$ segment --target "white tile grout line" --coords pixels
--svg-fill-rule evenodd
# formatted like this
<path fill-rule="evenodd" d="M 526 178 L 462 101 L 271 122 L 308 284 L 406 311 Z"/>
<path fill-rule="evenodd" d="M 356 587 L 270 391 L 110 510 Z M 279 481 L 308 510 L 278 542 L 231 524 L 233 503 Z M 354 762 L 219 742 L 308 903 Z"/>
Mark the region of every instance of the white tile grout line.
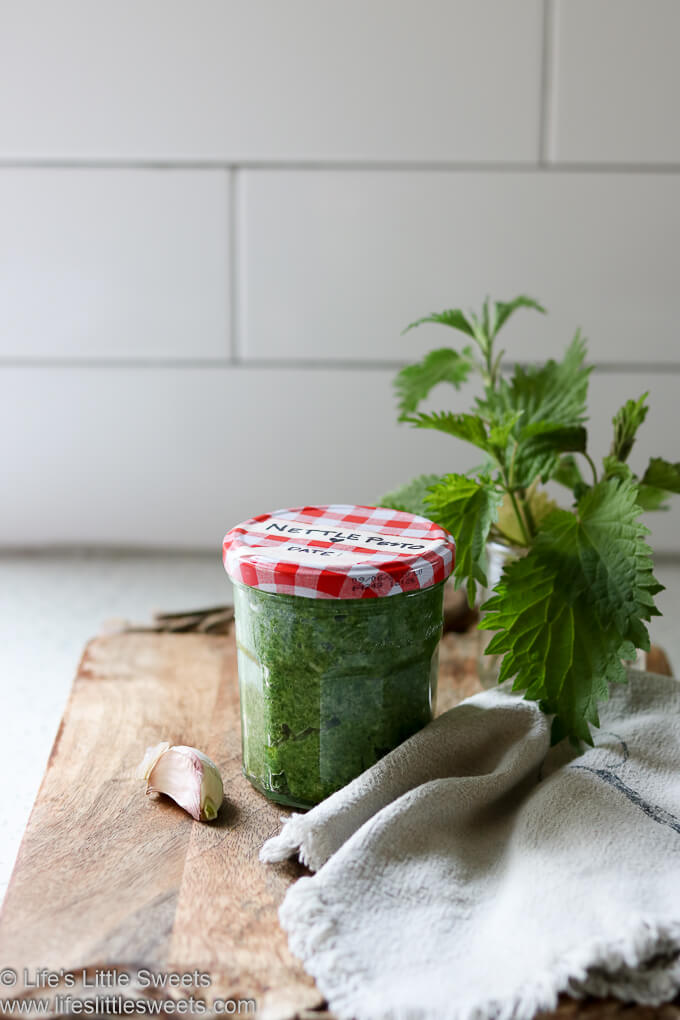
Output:
<path fill-rule="evenodd" d="M 542 46 L 539 121 L 539 144 L 538 163 L 543 169 L 549 165 L 551 148 L 551 131 L 554 120 L 553 95 L 554 87 L 554 65 L 556 49 L 554 34 L 555 13 L 554 6 L 555 0 L 543 0 Z"/>
<path fill-rule="evenodd" d="M 410 364 L 410 360 L 389 359 L 295 358 L 208 358 L 204 359 L 190 358 L 88 358 L 39 357 L 35 358 L 0 356 L 0 369 L 18 368 L 27 370 L 50 368 L 66 370 L 75 369 L 174 369 L 178 370 L 231 369 L 250 371 L 280 370 L 391 371 L 398 370 Z M 641 372 L 653 374 L 680 374 L 680 361 L 670 361 L 589 362 L 590 366 L 599 373 L 624 374 L 637 374 Z M 512 371 L 515 365 L 527 366 L 535 363 L 528 360 L 507 362 L 503 370 L 507 372 Z"/>
<path fill-rule="evenodd" d="M 244 361 L 243 348 L 245 303 L 242 299 L 246 280 L 245 258 L 246 233 L 243 229 L 241 210 L 243 202 L 243 181 L 240 167 L 234 167 L 231 171 L 231 189 L 230 193 L 231 211 L 231 257 L 233 261 L 231 268 L 231 363 L 238 366 Z"/>
<path fill-rule="evenodd" d="M 4 170 L 78 170 L 201 171 L 224 170 L 228 171 L 289 172 L 377 172 L 490 173 L 534 173 L 633 174 L 646 175 L 663 174 L 680 175 L 680 162 L 655 163 L 647 162 L 530 161 L 414 160 L 348 159 L 335 158 L 302 160 L 287 159 L 257 160 L 210 160 L 180 159 L 176 160 L 124 159 L 20 159 L 2 158 L 0 162 L 0 174 Z"/>
<path fill-rule="evenodd" d="M 241 297 L 243 275 L 243 232 L 241 228 L 241 181 L 239 168 L 235 167 L 230 171 L 230 190 L 229 194 L 231 231 L 230 244 L 230 257 L 231 261 L 230 272 L 231 330 L 231 363 L 238 366 L 242 360 L 241 348 L 242 342 L 242 320 Z"/>

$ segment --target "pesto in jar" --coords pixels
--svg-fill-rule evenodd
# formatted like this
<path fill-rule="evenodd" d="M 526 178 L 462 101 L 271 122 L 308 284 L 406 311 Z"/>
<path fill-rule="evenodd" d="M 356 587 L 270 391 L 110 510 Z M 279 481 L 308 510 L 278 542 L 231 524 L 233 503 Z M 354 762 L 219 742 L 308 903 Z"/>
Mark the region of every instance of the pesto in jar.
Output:
<path fill-rule="evenodd" d="M 238 656 L 244 774 L 270 799 L 306 809 L 338 790 L 431 720 L 436 696 L 438 645 L 442 630 L 444 582 L 453 568 L 455 545 L 450 535 L 427 519 L 382 508 L 334 506 L 296 508 L 262 515 L 232 529 L 224 540 L 224 563 L 234 583 L 235 627 Z"/>
<path fill-rule="evenodd" d="M 267 593 L 238 584 L 234 586 L 244 770 L 251 782 L 273 799 L 299 807 L 309 807 L 339 789 L 432 719 L 436 693 L 438 645 L 442 629 L 443 582 L 432 588 L 377 600 L 319 600 Z"/>

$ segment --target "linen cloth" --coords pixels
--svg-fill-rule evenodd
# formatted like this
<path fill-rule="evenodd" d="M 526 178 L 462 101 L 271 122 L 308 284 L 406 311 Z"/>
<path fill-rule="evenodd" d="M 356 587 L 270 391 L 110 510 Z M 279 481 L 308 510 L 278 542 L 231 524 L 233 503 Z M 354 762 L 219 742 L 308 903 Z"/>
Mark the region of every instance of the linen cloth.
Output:
<path fill-rule="evenodd" d="M 630 671 L 628 684 L 617 685 L 602 710 L 594 747 L 581 755 L 565 746 L 549 747 L 549 721 L 538 708 L 502 687 L 476 695 L 438 718 L 341 790 L 304 815 L 294 813 L 260 851 L 263 862 L 279 861 L 295 854 L 316 874 L 299 879 L 289 890 L 279 912 L 290 945 L 340 1018 L 407 1020 L 521 1020 L 556 1005 L 558 993 L 608 995 L 651 1005 L 667 1001 L 680 991 L 680 684 L 677 679 Z"/>

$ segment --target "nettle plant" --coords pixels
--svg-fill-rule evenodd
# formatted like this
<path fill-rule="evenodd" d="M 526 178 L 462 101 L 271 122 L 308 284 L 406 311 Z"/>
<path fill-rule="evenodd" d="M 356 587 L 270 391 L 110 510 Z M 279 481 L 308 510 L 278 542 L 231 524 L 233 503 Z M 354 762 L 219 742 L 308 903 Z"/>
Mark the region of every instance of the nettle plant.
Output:
<path fill-rule="evenodd" d="M 401 420 L 421 429 L 434 429 L 469 442 L 484 452 L 483 465 L 469 472 L 421 476 L 383 499 L 384 505 L 424 514 L 451 531 L 457 542 L 455 586 L 466 585 L 470 604 L 474 604 L 477 583 L 487 587 L 487 542 L 493 540 L 522 549 L 526 553 L 509 562 L 487 603 L 480 627 L 495 632 L 485 652 L 502 654 L 499 683 L 514 676 L 514 687 L 552 716 L 552 743 L 568 737 L 576 744 L 593 742 L 589 725 L 599 726 L 597 705 L 608 697 L 609 683 L 626 681 L 624 661 L 634 659 L 638 648 L 650 649 L 646 622 L 658 614 L 653 597 L 663 588 L 654 577 L 647 528 L 638 520 L 643 510 L 664 509 L 668 493 L 680 493 L 680 464 L 653 457 L 641 478 L 627 465 L 637 432 L 647 416 L 647 394 L 626 402 L 613 417 L 614 433 L 610 451 L 598 468 L 587 451 L 586 404 L 590 369 L 584 365 L 586 344 L 578 332 L 560 360 L 529 367 L 515 366 L 510 376 L 501 373 L 504 351 L 495 349 L 498 333 L 511 315 L 522 307 L 545 313 L 537 301 L 523 295 L 510 302 L 485 302 L 480 316 L 455 309 L 412 322 L 407 331 L 424 323 L 439 323 L 465 334 L 471 342 L 460 350 L 440 347 L 401 371 L 395 381 Z M 421 413 L 417 409 L 437 383 L 450 383 L 457 391 L 473 372 L 480 374 L 484 390 L 469 413 Z M 571 507 L 560 508 L 542 487 L 552 479 L 571 491 Z"/>

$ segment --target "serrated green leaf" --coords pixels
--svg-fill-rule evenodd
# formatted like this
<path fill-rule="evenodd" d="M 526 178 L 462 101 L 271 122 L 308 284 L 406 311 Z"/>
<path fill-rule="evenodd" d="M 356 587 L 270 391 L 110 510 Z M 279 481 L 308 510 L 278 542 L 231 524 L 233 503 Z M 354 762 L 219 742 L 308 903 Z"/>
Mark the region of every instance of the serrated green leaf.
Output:
<path fill-rule="evenodd" d="M 547 310 L 537 301 L 525 295 L 521 295 L 509 302 L 495 302 L 494 307 L 495 313 L 493 327 L 490 335 L 494 337 L 513 313 L 513 312 L 520 308 L 528 308 L 536 310 L 545 315 Z"/>
<path fill-rule="evenodd" d="M 584 486 L 585 484 L 579 467 L 575 459 L 571 454 L 559 458 L 558 462 L 552 474 L 551 479 L 568 488 L 573 490 L 579 485 Z"/>
<path fill-rule="evenodd" d="M 637 502 L 643 511 L 666 511 L 670 509 L 668 501 L 669 493 L 664 490 L 644 484 L 640 484 L 638 488 Z"/>
<path fill-rule="evenodd" d="M 632 479 L 634 478 L 631 468 L 617 457 L 611 454 L 603 457 L 603 465 L 605 476 L 609 478 Z"/>
<path fill-rule="evenodd" d="M 428 517 L 428 509 L 425 502 L 429 488 L 442 480 L 442 476 L 434 474 L 424 474 L 413 479 L 403 486 L 384 495 L 380 502 L 380 506 L 388 507 L 396 510 Z"/>
<path fill-rule="evenodd" d="M 488 436 L 484 422 L 479 416 L 467 414 L 455 414 L 451 412 L 441 412 L 443 413 L 420 414 L 403 419 L 419 428 L 434 429 L 471 443 L 488 453 L 489 449 Z"/>
<path fill-rule="evenodd" d="M 504 495 L 487 482 L 481 483 L 460 474 L 448 474 L 434 487 L 427 499 L 428 515 L 452 534 L 456 542 L 456 560 L 453 580 L 457 589 L 466 581 L 469 605 L 474 605 L 477 583 L 487 585 L 487 569 L 486 546 L 490 530 L 496 519 Z"/>
<path fill-rule="evenodd" d="M 545 314 L 545 310 L 535 299 L 522 295 L 509 302 L 496 302 L 490 303 L 488 299 L 484 302 L 481 318 L 471 313 L 466 314 L 460 309 L 451 309 L 420 318 L 407 326 L 403 331 L 404 333 L 423 324 L 442 324 L 460 331 L 474 339 L 479 345 L 484 350 L 514 311 L 520 308 L 531 308 Z"/>
<path fill-rule="evenodd" d="M 521 428 L 518 436 L 520 443 L 533 443 L 536 449 L 543 447 L 553 450 L 581 452 L 585 450 L 587 435 L 585 428 L 575 425 L 567 425 L 546 421 L 540 421 L 531 423 Z"/>
<path fill-rule="evenodd" d="M 599 724 L 597 705 L 608 696 L 608 684 L 626 679 L 620 651 L 629 642 L 638 647 L 649 646 L 645 624 L 656 612 L 653 596 L 661 589 L 653 575 L 649 548 L 644 540 L 648 530 L 637 520 L 640 510 L 636 502 L 637 488 L 634 482 L 606 479 L 589 489 L 580 500 L 575 514 L 559 509 L 547 517 L 528 555 L 509 564 L 485 609 L 487 614 L 480 626 L 496 632 L 486 652 L 503 654 L 501 678 L 515 677 L 514 689 L 526 691 L 525 697 L 544 702 L 557 717 L 555 733 L 592 743 L 589 726 Z"/>
<path fill-rule="evenodd" d="M 633 447 L 637 431 L 645 420 L 648 410 L 646 403 L 648 393 L 644 393 L 637 401 L 630 399 L 621 407 L 612 420 L 614 427 L 614 437 L 609 456 L 622 462 L 626 461 Z"/>
<path fill-rule="evenodd" d="M 561 362 L 549 360 L 542 365 L 525 367 L 516 366 L 511 380 L 499 379 L 497 390 L 477 402 L 477 408 L 481 416 L 487 418 L 516 411 L 523 411 L 522 425 L 526 426 L 541 422 L 550 422 L 556 425 L 581 426 L 586 419 L 586 402 L 589 376 L 591 368 L 584 366 L 586 347 L 583 339 L 578 332 L 567 349 Z"/>
<path fill-rule="evenodd" d="M 501 420 L 491 424 L 488 435 L 489 444 L 496 449 L 501 450 L 505 450 L 511 435 L 522 416 L 522 411 L 508 413 Z"/>
<path fill-rule="evenodd" d="M 669 462 L 662 458 L 656 458 L 651 459 L 642 480 L 642 484 L 665 490 L 670 493 L 680 493 L 680 462 L 676 463 Z"/>
<path fill-rule="evenodd" d="M 636 501 L 642 511 L 665 511 L 669 509 L 668 499 L 669 495 L 667 491 L 642 483 L 638 483 Z M 637 482 L 637 478 L 628 464 L 623 462 L 613 455 L 603 457 L 603 466 L 606 478 L 617 478 L 631 480 Z"/>
<path fill-rule="evenodd" d="M 475 329 L 463 311 L 459 309 L 450 309 L 439 313 L 434 313 L 419 319 L 411 323 L 403 330 L 402 335 L 414 328 L 423 324 L 432 323 L 440 324 L 448 326 L 464 333 L 475 339 Z"/>
<path fill-rule="evenodd" d="M 422 400 L 426 398 L 434 387 L 441 382 L 448 382 L 458 389 L 466 380 L 474 364 L 472 360 L 472 350 L 468 345 L 461 353 L 449 348 L 442 348 L 429 352 L 422 361 L 405 367 L 398 374 L 394 383 L 397 394 L 401 420 L 405 420 L 406 416 L 415 411 Z"/>
<path fill-rule="evenodd" d="M 520 488 L 526 488 L 539 478 L 546 483 L 557 468 L 560 453 L 571 452 L 585 452 L 587 437 L 586 429 L 578 425 L 564 425 L 553 422 L 541 421 L 531 423 L 521 428 L 518 437 L 518 445 L 512 481 L 514 485 Z"/>

